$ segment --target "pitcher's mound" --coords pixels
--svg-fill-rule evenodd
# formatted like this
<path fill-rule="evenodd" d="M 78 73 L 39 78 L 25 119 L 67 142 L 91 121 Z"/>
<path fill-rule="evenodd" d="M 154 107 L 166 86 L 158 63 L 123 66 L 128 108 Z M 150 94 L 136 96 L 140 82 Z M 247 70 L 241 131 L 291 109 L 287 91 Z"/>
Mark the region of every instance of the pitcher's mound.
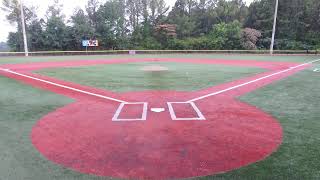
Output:
<path fill-rule="evenodd" d="M 166 67 L 158 65 L 153 65 L 149 66 L 146 66 L 141 69 L 143 71 L 152 72 L 157 72 L 166 71 L 170 70 Z"/>

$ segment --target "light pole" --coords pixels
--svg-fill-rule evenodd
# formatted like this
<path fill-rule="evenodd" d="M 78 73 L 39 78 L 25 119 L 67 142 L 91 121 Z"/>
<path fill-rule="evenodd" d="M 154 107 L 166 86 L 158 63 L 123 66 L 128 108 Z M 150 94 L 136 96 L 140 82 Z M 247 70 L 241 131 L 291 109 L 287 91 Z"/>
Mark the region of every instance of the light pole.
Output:
<path fill-rule="evenodd" d="M 272 56 L 274 49 L 274 44 L 275 38 L 276 28 L 277 18 L 278 10 L 278 6 L 279 0 L 276 0 L 275 10 L 274 19 L 273 28 L 272 37 L 270 49 L 270 53 Z"/>
<path fill-rule="evenodd" d="M 20 4 L 21 16 L 22 29 L 24 44 L 24 48 L 25 56 L 29 56 L 28 47 L 27 41 L 27 37 L 25 23 L 25 19 L 23 7 L 23 3 L 22 0 L 20 0 Z"/>

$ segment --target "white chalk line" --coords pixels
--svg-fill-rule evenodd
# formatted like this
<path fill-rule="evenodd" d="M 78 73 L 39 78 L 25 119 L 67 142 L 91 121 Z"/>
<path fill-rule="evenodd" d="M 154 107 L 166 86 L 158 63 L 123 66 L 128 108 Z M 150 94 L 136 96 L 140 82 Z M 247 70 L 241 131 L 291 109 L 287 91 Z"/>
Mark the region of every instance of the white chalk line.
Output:
<path fill-rule="evenodd" d="M 202 120 L 206 120 L 206 119 L 199 109 L 195 104 L 194 102 L 169 102 L 167 103 L 171 117 L 172 120 L 177 121 L 185 121 Z M 192 118 L 183 118 L 177 117 L 173 107 L 173 104 L 190 104 L 196 113 L 197 113 L 198 117 Z"/>
<path fill-rule="evenodd" d="M 320 59 L 318 59 L 313 61 L 295 66 L 296 67 L 291 67 L 285 70 L 266 76 L 239 85 L 235 86 L 216 92 L 205 95 L 188 101 L 182 103 L 193 103 L 196 101 L 220 94 L 239 88 L 259 81 L 275 76 L 279 74 L 285 73 L 303 66 L 309 65 L 320 61 Z M 124 101 L 106 96 L 89 92 L 63 85 L 55 83 L 45 80 L 26 75 L 7 69 L 0 68 L 0 70 L 17 75 L 38 81 L 48 84 L 78 92 L 89 95 L 104 99 L 105 99 L 121 103 L 122 104 L 128 104 L 129 102 Z M 146 117 L 145 108 L 147 107 L 144 107 L 143 118 L 141 119 L 145 119 Z M 120 108 L 119 114 L 121 113 L 120 112 L 122 108 Z M 170 105 L 169 108 L 170 110 Z"/>
<path fill-rule="evenodd" d="M 306 63 L 302 64 L 292 67 L 289 68 L 285 70 L 280 71 L 276 73 L 259 78 L 245 83 L 234 86 L 220 91 L 212 93 L 202 96 L 199 97 L 188 101 L 186 102 L 188 103 L 197 101 L 214 96 L 230 91 L 247 85 L 263 80 L 277 75 L 282 74 L 286 72 L 288 72 L 303 66 L 309 65 L 320 61 L 320 59 L 319 59 Z"/>
<path fill-rule="evenodd" d="M 148 104 L 149 103 L 143 102 L 139 102 L 135 103 L 121 103 L 117 110 L 112 119 L 112 121 L 145 121 L 147 120 Z M 141 118 L 131 119 L 119 119 L 120 114 L 125 105 L 143 105 L 142 116 Z"/>
<path fill-rule="evenodd" d="M 12 70 L 0 68 L 0 70 L 13 74 L 27 78 L 42 82 L 48 84 L 52 85 L 66 89 L 72 90 L 73 91 L 78 92 L 89 95 L 94 96 L 100 98 L 109 100 L 121 103 L 126 103 L 128 102 L 117 99 L 106 96 L 101 95 L 82 90 L 59 84 L 45 80 L 41 79 L 26 75 L 16 72 L 12 71 Z"/>

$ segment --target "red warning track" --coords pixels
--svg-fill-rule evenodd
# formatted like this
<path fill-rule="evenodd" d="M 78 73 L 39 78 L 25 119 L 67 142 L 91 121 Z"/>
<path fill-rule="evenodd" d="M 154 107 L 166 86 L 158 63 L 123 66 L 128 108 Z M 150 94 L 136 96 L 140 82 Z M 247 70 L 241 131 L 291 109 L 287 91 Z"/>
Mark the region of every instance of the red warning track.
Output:
<path fill-rule="evenodd" d="M 61 108 L 43 117 L 32 129 L 31 138 L 35 148 L 48 159 L 56 163 L 83 173 L 120 178 L 149 179 L 165 179 L 182 178 L 211 175 L 236 169 L 264 159 L 277 149 L 282 141 L 282 129 L 277 120 L 255 107 L 237 100 L 236 97 L 244 94 L 291 75 L 306 68 L 306 65 L 301 67 L 228 92 L 194 102 L 206 119 L 205 121 L 173 121 L 168 110 L 167 102 L 182 102 L 259 78 L 298 65 L 293 63 L 277 63 L 249 61 L 207 60 L 175 59 L 160 59 L 164 61 L 215 64 L 224 64 L 238 66 L 262 67 L 269 70 L 269 72 L 231 82 L 196 92 L 154 91 L 120 93 L 115 93 L 97 89 L 38 75 L 32 74 L 32 70 L 53 67 L 85 66 L 89 65 L 136 62 L 145 61 L 155 61 L 150 59 L 131 59 L 127 60 L 73 61 L 67 62 L 38 63 L 19 65 L 8 65 L 4 67 L 21 73 L 78 89 L 110 97 L 124 100 L 128 102 L 149 102 L 149 108 L 165 108 L 166 111 L 159 113 L 148 111 L 147 121 L 115 122 L 112 119 L 120 103 L 95 97 L 78 92 L 37 81 L 7 72 L 0 71 L 2 75 L 19 80 L 25 83 L 76 99 L 76 102 Z M 177 116 L 193 117 L 197 114 L 193 111 L 189 111 L 185 104 L 175 108 Z M 135 107 L 131 110 L 122 112 L 121 117 L 138 117 L 141 107 Z"/>

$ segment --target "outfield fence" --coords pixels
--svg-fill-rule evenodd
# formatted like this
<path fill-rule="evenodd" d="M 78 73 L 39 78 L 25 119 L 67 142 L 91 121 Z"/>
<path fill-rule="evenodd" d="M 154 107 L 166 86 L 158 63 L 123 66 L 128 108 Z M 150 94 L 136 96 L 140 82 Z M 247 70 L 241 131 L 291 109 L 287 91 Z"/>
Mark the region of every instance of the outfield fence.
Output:
<path fill-rule="evenodd" d="M 102 50 L 98 51 L 45 51 L 29 52 L 29 56 L 51 56 L 86 55 L 117 55 L 117 54 L 121 55 L 132 54 L 130 55 L 139 54 L 247 54 L 266 55 L 270 54 L 270 50 Z M 274 53 L 276 55 L 318 55 L 320 54 L 320 50 L 275 50 Z M 26 54 L 23 52 L 0 52 L 0 56 L 23 56 Z"/>

